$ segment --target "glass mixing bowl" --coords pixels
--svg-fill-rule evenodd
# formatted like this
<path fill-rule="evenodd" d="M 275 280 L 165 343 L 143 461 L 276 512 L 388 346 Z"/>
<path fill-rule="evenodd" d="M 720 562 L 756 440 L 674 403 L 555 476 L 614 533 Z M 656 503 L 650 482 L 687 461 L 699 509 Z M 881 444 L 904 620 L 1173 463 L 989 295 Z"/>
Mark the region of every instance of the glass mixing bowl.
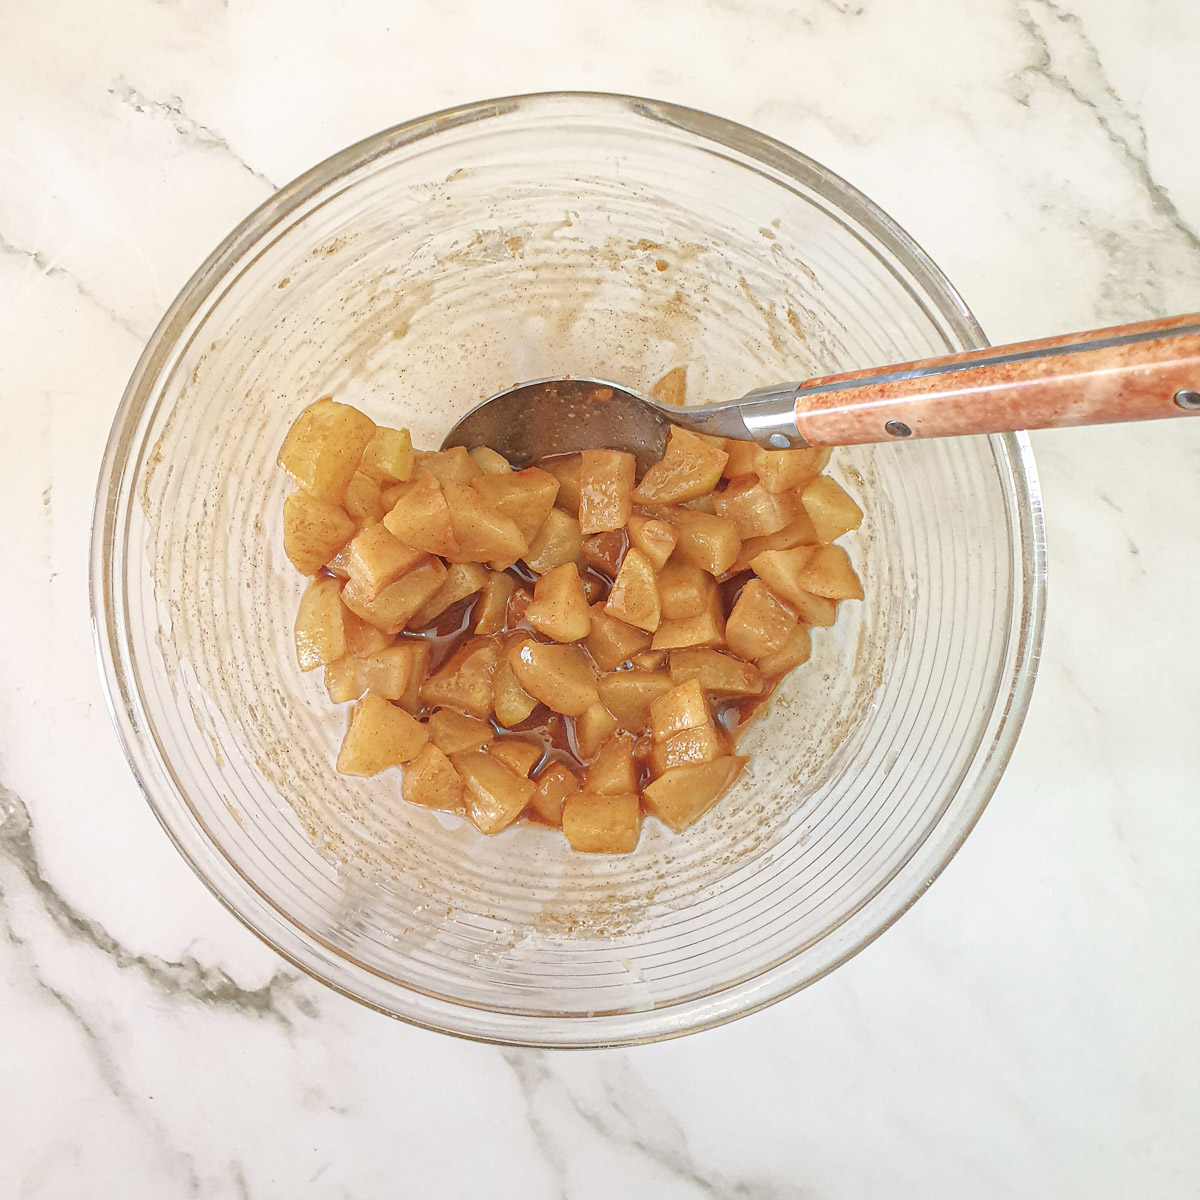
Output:
<path fill-rule="evenodd" d="M 1005 765 L 1027 706 L 1041 639 L 1045 561 L 1037 485 L 1028 444 L 1021 435 L 839 450 L 832 471 L 859 499 L 867 518 L 846 543 L 862 575 L 867 601 L 847 605 L 745 740 L 752 764 L 718 808 L 680 837 L 649 821 L 630 857 L 575 856 L 558 833 L 524 825 L 487 839 L 455 819 L 402 803 L 398 770 L 367 780 L 338 777 L 332 763 L 347 717 L 295 663 L 290 632 L 303 582 L 282 554 L 281 509 L 290 485 L 273 463 L 287 426 L 310 401 L 330 393 L 435 448 L 447 427 L 480 399 L 523 380 L 565 373 L 607 378 L 644 390 L 670 366 L 688 364 L 691 400 L 711 403 L 765 383 L 952 352 L 984 343 L 978 324 L 937 268 L 882 211 L 822 166 L 768 137 L 693 110 L 618 95 L 548 94 L 477 103 L 405 123 L 341 152 L 276 193 L 217 249 L 171 306 L 141 359 L 120 407 L 100 475 L 92 555 L 95 629 L 114 719 L 140 786 L 182 855 L 230 910 L 289 960 L 350 997 L 423 1026 L 487 1040 L 538 1045 L 598 1045 L 652 1040 L 715 1025 L 793 993 L 847 959 L 889 925 L 930 885 L 978 818 Z"/>

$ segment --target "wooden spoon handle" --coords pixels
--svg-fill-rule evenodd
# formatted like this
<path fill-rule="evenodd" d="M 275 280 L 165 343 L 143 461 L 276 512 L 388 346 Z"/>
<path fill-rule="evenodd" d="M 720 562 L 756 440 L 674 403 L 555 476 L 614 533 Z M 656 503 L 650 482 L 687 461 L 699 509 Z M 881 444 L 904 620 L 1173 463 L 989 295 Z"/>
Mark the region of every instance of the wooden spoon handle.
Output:
<path fill-rule="evenodd" d="M 877 370 L 861 371 L 807 381 L 797 393 L 795 416 L 799 434 L 812 446 L 855 444 L 913 438 L 1006 432 L 1025 429 L 1147 420 L 1173 416 L 1200 415 L 1200 312 L 1176 317 L 974 351 Z"/>

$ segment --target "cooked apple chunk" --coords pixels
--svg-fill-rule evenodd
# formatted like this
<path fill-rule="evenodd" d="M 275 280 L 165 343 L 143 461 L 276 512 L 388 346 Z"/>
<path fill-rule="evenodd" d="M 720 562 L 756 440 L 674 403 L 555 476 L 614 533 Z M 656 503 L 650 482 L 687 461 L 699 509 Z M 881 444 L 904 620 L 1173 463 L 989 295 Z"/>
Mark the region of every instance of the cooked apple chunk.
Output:
<path fill-rule="evenodd" d="M 514 771 L 486 750 L 475 750 L 457 754 L 450 759 L 465 786 L 467 815 L 482 833 L 495 834 L 512 824 L 529 802 L 535 790 L 534 784 Z"/>
<path fill-rule="evenodd" d="M 402 485 L 404 489 L 389 512 L 384 516 L 383 525 L 403 544 L 441 556 L 457 555 L 460 550 L 451 521 L 449 507 L 441 485 L 435 477 L 427 471 L 420 470 L 412 481 Z"/>
<path fill-rule="evenodd" d="M 578 775 L 560 763 L 551 763 L 534 778 L 535 790 L 529 802 L 530 811 L 538 821 L 554 826 L 561 826 L 564 801 L 581 788 Z"/>
<path fill-rule="evenodd" d="M 597 683 L 600 699 L 605 708 L 616 720 L 620 727 L 634 733 L 640 733 L 649 726 L 651 704 L 676 686 L 668 672 L 628 671 L 614 672 L 600 676 Z"/>
<path fill-rule="evenodd" d="M 668 769 L 646 788 L 642 795 L 645 809 L 677 833 L 682 833 L 709 810 L 740 774 L 747 760 L 736 756 L 723 756 L 707 762 L 679 766 Z"/>
<path fill-rule="evenodd" d="M 353 579 L 346 583 L 342 592 L 343 602 L 359 617 L 387 633 L 394 635 L 404 629 L 415 614 L 440 588 L 448 571 L 439 559 L 427 556 L 400 578 L 383 589 L 375 596 L 368 596 Z"/>
<path fill-rule="evenodd" d="M 672 559 L 699 567 L 715 577 L 723 575 L 737 558 L 741 543 L 736 524 L 727 518 L 681 508 L 672 509 L 668 519 L 678 532 L 678 541 Z"/>
<path fill-rule="evenodd" d="M 605 605 L 605 614 L 647 632 L 652 632 L 658 628 L 661 618 L 661 608 L 654 569 L 649 560 L 641 551 L 631 548 L 626 554 Z"/>
<path fill-rule="evenodd" d="M 375 431 L 375 424 L 359 410 L 326 397 L 315 402 L 303 411 L 290 428 L 279 454 L 278 463 L 293 479 L 313 497 L 339 505 Z"/>
<path fill-rule="evenodd" d="M 472 486 L 487 503 L 516 524 L 527 543 L 535 537 L 552 510 L 560 485 L 553 475 L 535 466 L 521 471 L 502 474 L 481 474 L 472 480 Z"/>
<path fill-rule="evenodd" d="M 421 689 L 422 699 L 429 704 L 453 708 L 470 715 L 484 720 L 492 709 L 493 679 L 499 651 L 496 640 L 492 638 L 473 638 L 464 645 L 438 670 L 427 679 Z"/>
<path fill-rule="evenodd" d="M 677 504 L 709 494 L 719 481 L 728 459 L 727 453 L 696 434 L 673 425 L 670 430 L 663 458 L 648 469 L 633 493 L 633 500 L 640 505 L 660 505 Z"/>
<path fill-rule="evenodd" d="M 337 579 L 325 576 L 313 580 L 306 589 L 301 599 L 294 630 L 294 638 L 297 660 L 301 670 L 307 672 L 342 658 L 347 654 L 344 618 L 345 610 L 341 600 L 341 585 Z"/>
<path fill-rule="evenodd" d="M 604 450 L 586 450 L 581 453 L 579 483 L 580 499 L 578 512 L 581 531 L 585 535 L 620 529 L 626 524 L 631 513 L 636 465 L 634 456 L 625 452 Z"/>
<path fill-rule="evenodd" d="M 373 775 L 391 766 L 401 765 L 414 759 L 430 737 L 427 728 L 402 709 L 369 691 L 356 704 L 351 716 L 348 730 L 338 756 L 337 769 L 344 774 L 362 776 Z"/>
<path fill-rule="evenodd" d="M 636 513 L 630 516 L 628 524 L 629 537 L 632 544 L 644 554 L 657 572 L 663 569 L 675 548 L 678 538 L 678 531 L 666 521 Z"/>
<path fill-rule="evenodd" d="M 729 648 L 743 659 L 757 660 L 773 653 L 785 643 L 799 620 L 796 610 L 790 607 L 759 578 L 751 578 L 742 588 L 726 623 L 726 638 Z"/>
<path fill-rule="evenodd" d="M 349 579 L 354 581 L 358 592 L 369 599 L 373 599 L 385 588 L 410 570 L 426 556 L 425 551 L 408 546 L 399 540 L 382 524 L 373 524 L 352 539 L 347 548 L 346 570 Z"/>
<path fill-rule="evenodd" d="M 403 770 L 402 793 L 406 801 L 428 808 L 464 814 L 466 809 L 466 792 L 462 779 L 445 753 L 430 741 Z"/>
<path fill-rule="evenodd" d="M 596 687 L 594 668 L 582 648 L 574 645 L 548 645 L 525 640 L 508 651 L 508 659 L 518 682 L 523 689 L 555 712 L 570 716 L 580 716 L 599 699 Z"/>
<path fill-rule="evenodd" d="M 526 610 L 525 619 L 537 630 L 558 643 L 577 642 L 587 637 L 591 627 L 591 616 L 577 568 L 573 563 L 567 563 L 552 569 L 540 577 L 535 584 L 533 601 Z"/>
<path fill-rule="evenodd" d="M 560 509 L 554 508 L 550 513 L 529 545 L 525 560 L 533 571 L 543 574 L 558 566 L 576 561 L 581 553 L 582 537 L 579 522 Z"/>
<path fill-rule="evenodd" d="M 285 554 L 303 575 L 314 576 L 336 555 L 355 533 L 355 524 L 341 506 L 318 498 L 299 490 L 286 498 L 283 509 L 283 535 Z"/>
<path fill-rule="evenodd" d="M 631 853 L 636 847 L 640 835 L 641 811 L 637 793 L 614 796 L 580 792 L 566 798 L 562 811 L 562 828 L 568 842 L 576 852 L 624 854 Z"/>
<path fill-rule="evenodd" d="M 847 532 L 857 529 L 863 519 L 862 511 L 857 504 L 836 481 L 822 474 L 806 486 L 801 494 L 802 503 L 810 518 L 821 542 L 830 543 Z"/>

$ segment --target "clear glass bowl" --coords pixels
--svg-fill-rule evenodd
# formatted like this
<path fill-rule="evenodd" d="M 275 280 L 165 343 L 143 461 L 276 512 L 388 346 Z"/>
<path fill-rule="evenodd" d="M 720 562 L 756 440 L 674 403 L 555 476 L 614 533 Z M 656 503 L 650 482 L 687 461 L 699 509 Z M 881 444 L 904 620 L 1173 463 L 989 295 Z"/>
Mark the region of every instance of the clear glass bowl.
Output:
<path fill-rule="evenodd" d="M 215 251 L 167 312 L 127 388 L 101 469 L 92 553 L 95 630 L 115 721 L 134 772 L 162 824 L 201 878 L 240 919 L 288 959 L 341 992 L 419 1025 L 482 1039 L 536 1045 L 600 1045 L 657 1039 L 714 1025 L 787 996 L 840 964 L 888 926 L 930 885 L 978 818 L 1008 758 L 1030 695 L 1042 629 L 1045 557 L 1036 479 L 1026 439 L 1007 436 L 838 451 L 833 468 L 868 514 L 850 544 L 868 599 L 847 605 L 747 739 L 752 766 L 718 808 L 681 837 L 649 821 L 635 855 L 613 858 L 572 855 L 559 834 L 523 825 L 494 838 L 401 801 L 398 771 L 365 781 L 336 776 L 332 762 L 347 717 L 294 662 L 290 633 L 302 582 L 281 551 L 281 506 L 289 485 L 273 461 L 289 422 L 310 401 L 330 392 L 433 447 L 463 410 L 516 381 L 564 373 L 608 378 L 644 389 L 670 366 L 687 363 L 692 401 L 712 402 L 764 383 L 960 350 L 984 342 L 968 309 L 932 263 L 882 211 L 819 164 L 758 133 L 692 110 L 616 95 L 550 94 L 479 103 L 412 121 L 345 150 L 275 194 Z"/>

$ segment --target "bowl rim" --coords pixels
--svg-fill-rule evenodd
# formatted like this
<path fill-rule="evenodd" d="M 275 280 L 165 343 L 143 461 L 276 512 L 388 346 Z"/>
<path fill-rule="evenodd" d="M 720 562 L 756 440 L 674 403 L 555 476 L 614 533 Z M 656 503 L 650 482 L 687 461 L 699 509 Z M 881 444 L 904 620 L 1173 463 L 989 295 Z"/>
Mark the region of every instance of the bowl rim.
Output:
<path fill-rule="evenodd" d="M 239 222 L 192 274 L 162 316 L 139 358 L 117 408 L 101 462 L 92 514 L 89 583 L 93 639 L 106 701 L 123 753 L 140 791 L 182 858 L 222 905 L 263 942 L 299 970 L 341 994 L 379 1012 L 417 1026 L 480 1042 L 546 1048 L 593 1048 L 651 1043 L 712 1028 L 768 1007 L 811 985 L 860 952 L 909 910 L 947 866 L 985 810 L 1011 756 L 1030 703 L 1044 630 L 1047 582 L 1046 541 L 1039 484 L 1029 439 L 1024 433 L 989 436 L 995 457 L 1006 464 L 1016 518 L 1009 541 L 1021 569 L 1013 591 L 1020 595 L 1019 620 L 1007 693 L 1001 676 L 993 708 L 1004 709 L 997 733 L 982 759 L 979 779 L 953 833 L 915 886 L 904 883 L 905 897 L 885 903 L 913 858 L 946 820 L 946 809 L 903 864 L 860 905 L 885 909 L 880 918 L 819 968 L 758 995 L 749 994 L 757 982 L 774 976 L 780 967 L 707 996 L 636 1014 L 586 1017 L 509 1016 L 510 1021 L 530 1029 L 517 1035 L 459 1028 L 386 1006 L 359 994 L 321 969 L 320 962 L 301 959 L 224 893 L 175 828 L 164 799 L 182 800 L 137 718 L 137 701 L 129 674 L 123 668 L 120 632 L 115 618 L 119 580 L 114 573 L 115 524 L 131 443 L 155 378 L 176 337 L 246 251 L 297 208 L 341 178 L 391 152 L 444 131 L 538 105 L 593 104 L 607 110 L 627 110 L 678 128 L 751 158 L 812 188 L 884 244 L 921 287 L 937 314 L 967 350 L 990 344 L 958 290 L 916 241 L 873 200 L 813 158 L 760 131 L 701 110 L 665 101 L 611 92 L 566 90 L 517 94 L 470 102 L 432 112 L 378 131 L 321 160 L 276 191 Z M 621 1027 L 706 1004 L 716 1011 L 642 1031 Z M 583 1037 L 540 1037 L 532 1028 L 550 1022 L 585 1033 Z M 446 1001 L 445 1007 L 458 1012 L 478 1006 Z M 278 917 L 287 917 L 260 894 L 260 898 Z M 314 940 L 293 924 L 306 943 Z"/>

